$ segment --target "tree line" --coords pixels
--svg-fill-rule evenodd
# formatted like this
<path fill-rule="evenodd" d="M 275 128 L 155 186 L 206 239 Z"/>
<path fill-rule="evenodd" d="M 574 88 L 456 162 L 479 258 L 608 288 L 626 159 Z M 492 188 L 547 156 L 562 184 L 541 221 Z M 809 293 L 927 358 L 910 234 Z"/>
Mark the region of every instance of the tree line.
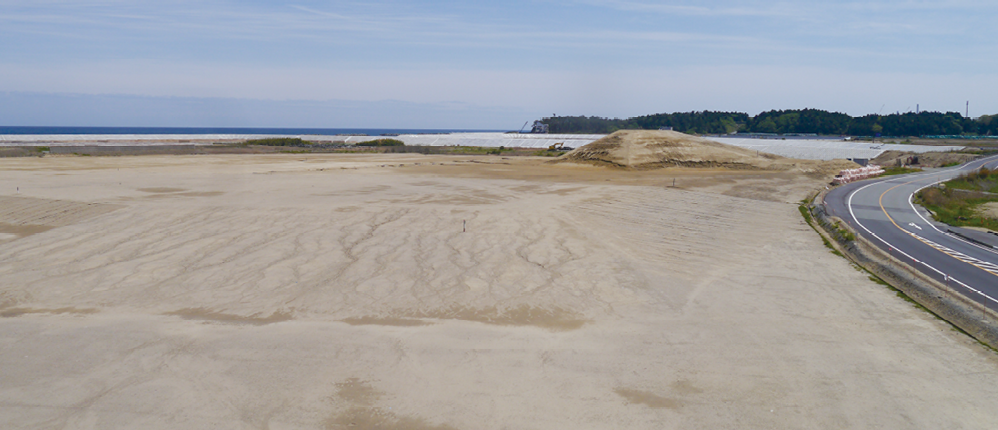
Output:
<path fill-rule="evenodd" d="M 855 117 L 842 113 L 813 109 L 796 110 L 771 110 L 752 117 L 745 113 L 708 111 L 645 115 L 626 119 L 578 116 L 559 116 L 545 117 L 541 121 L 549 125 L 549 133 L 568 133 L 603 134 L 626 129 L 651 129 L 670 128 L 674 130 L 694 134 L 727 134 L 734 133 L 801 134 L 904 137 L 909 136 L 998 136 L 998 115 L 985 115 L 975 119 L 965 117 L 957 112 L 913 112 L 884 115 L 873 114 Z"/>

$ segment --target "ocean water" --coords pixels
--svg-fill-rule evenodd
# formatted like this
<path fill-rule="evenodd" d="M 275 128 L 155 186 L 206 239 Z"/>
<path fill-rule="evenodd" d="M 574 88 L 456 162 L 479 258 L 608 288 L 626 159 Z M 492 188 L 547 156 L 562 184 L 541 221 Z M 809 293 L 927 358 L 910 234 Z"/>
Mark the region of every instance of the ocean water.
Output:
<path fill-rule="evenodd" d="M 501 130 L 420 129 L 373 129 L 351 128 L 234 128 L 224 127 L 214 128 L 192 127 L 77 127 L 26 126 L 0 126 L 0 135 L 172 135 L 217 135 L 221 134 L 242 135 L 334 135 L 349 134 L 374 136 L 396 134 L 423 134 L 481 132 L 493 132 Z"/>

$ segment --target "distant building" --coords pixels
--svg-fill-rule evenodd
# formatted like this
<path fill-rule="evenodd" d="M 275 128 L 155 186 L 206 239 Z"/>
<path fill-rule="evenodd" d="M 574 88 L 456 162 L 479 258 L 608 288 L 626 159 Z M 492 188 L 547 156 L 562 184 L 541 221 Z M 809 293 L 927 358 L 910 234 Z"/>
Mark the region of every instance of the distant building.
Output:
<path fill-rule="evenodd" d="M 667 127 L 660 127 L 659 130 L 664 131 L 673 131 L 673 127 L 669 126 Z"/>
<path fill-rule="evenodd" d="M 538 120 L 533 123 L 533 125 L 531 129 L 531 133 L 545 134 L 549 133 L 549 125 L 545 124 Z"/>

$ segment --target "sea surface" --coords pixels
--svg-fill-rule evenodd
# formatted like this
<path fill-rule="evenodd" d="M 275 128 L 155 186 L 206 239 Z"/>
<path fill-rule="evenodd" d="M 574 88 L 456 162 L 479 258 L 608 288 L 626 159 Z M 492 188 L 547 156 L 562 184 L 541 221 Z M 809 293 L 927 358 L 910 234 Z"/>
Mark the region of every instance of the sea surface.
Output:
<path fill-rule="evenodd" d="M 494 132 L 499 130 L 426 129 L 378 129 L 356 128 L 241 128 L 219 127 L 215 128 L 195 127 L 63 127 L 41 126 L 0 126 L 0 135 L 366 135 L 373 136 L 399 134 L 429 134 L 452 133 L 481 132 Z"/>

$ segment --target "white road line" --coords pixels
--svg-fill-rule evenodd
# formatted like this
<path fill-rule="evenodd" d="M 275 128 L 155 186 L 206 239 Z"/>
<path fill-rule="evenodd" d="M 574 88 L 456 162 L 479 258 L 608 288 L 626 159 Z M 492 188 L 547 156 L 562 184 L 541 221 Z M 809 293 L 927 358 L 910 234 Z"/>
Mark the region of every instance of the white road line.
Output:
<path fill-rule="evenodd" d="M 908 202 L 913 212 L 920 218 L 935 230 L 941 234 L 975 247 L 992 253 L 998 255 L 996 250 L 987 248 L 959 237 L 950 233 L 941 231 L 932 223 L 923 216 L 913 205 L 913 195 L 924 189 L 937 184 L 943 181 L 941 178 L 940 180 L 924 186 L 914 191 L 908 198 Z M 984 161 L 981 165 L 982 166 L 988 163 L 988 161 Z M 960 168 L 961 170 L 970 165 Z"/>
<path fill-rule="evenodd" d="M 967 289 L 976 293 L 993 302 L 998 303 L 998 300 L 989 296 L 982 291 L 978 290 L 955 278 L 939 270 L 924 262 L 918 260 L 875 234 L 859 221 L 854 212 L 852 206 L 852 199 L 855 194 L 871 186 L 888 181 L 870 183 L 850 193 L 847 202 L 847 207 L 854 221 L 859 226 L 868 233 L 886 245 L 891 249 L 896 250 L 901 254 L 913 261 L 921 264 L 933 271 L 943 276 L 944 281 L 951 281 L 962 286 Z M 923 239 L 912 233 L 905 231 L 905 232 L 926 244 L 931 241 Z M 911 203 L 911 196 L 909 196 L 909 203 Z"/>
<path fill-rule="evenodd" d="M 992 273 L 998 275 L 998 264 L 996 264 L 978 259 L 949 248 L 914 234 L 912 234 L 913 236 L 932 247 L 951 256 L 967 263 L 972 264 L 984 270 Z"/>

